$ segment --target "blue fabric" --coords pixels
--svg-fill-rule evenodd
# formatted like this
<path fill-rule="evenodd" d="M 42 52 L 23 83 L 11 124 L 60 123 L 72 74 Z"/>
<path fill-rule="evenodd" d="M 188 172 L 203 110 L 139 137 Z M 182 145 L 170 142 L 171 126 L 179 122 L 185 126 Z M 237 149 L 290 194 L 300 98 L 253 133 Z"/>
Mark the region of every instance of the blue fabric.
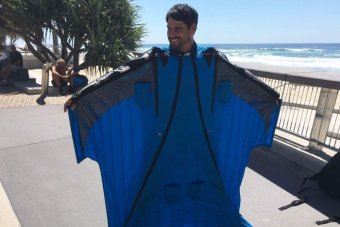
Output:
<path fill-rule="evenodd" d="M 75 76 L 74 74 L 73 81 L 73 85 L 75 89 L 79 89 L 87 85 L 88 84 L 88 80 L 86 76 L 77 74 Z"/>
<path fill-rule="evenodd" d="M 87 157 L 98 162 L 102 176 L 109 226 L 252 226 L 239 214 L 240 202 L 240 187 L 249 155 L 252 149 L 261 144 L 271 144 L 279 109 L 274 110 L 270 127 L 266 131 L 264 121 L 254 108 L 232 92 L 233 84 L 228 81 L 221 81 L 215 90 L 214 85 L 214 72 L 216 61 L 214 60 L 208 64 L 199 50 L 194 65 L 190 56 L 170 57 L 166 63 L 158 59 L 157 67 L 158 107 L 155 106 L 155 90 L 149 82 L 139 82 L 134 84 L 134 95 L 119 102 L 99 117 L 91 129 L 84 147 L 79 143 L 79 124 L 75 111 L 69 111 L 72 133 L 78 162 Z M 195 63 L 197 67 L 197 76 L 195 79 Z M 181 73 L 177 72 L 181 66 Z"/>

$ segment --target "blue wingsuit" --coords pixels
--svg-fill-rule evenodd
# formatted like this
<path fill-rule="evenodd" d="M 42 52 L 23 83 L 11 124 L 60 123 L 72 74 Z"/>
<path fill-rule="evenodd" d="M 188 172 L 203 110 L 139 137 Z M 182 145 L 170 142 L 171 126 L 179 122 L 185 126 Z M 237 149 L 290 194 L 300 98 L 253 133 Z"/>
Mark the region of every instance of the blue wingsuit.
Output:
<path fill-rule="evenodd" d="M 68 110 L 77 160 L 79 162 L 87 157 L 98 162 L 101 173 L 109 226 L 236 226 L 251 226 L 239 213 L 240 203 L 240 187 L 250 151 L 260 145 L 271 145 L 281 103 L 278 94 L 272 89 L 257 79 L 248 71 L 231 64 L 223 54 L 213 48 L 198 47 L 195 43 L 189 52 L 184 55 L 168 49 L 153 48 L 141 57 L 133 60 L 91 83 L 72 97 L 77 106 L 74 111 Z"/>

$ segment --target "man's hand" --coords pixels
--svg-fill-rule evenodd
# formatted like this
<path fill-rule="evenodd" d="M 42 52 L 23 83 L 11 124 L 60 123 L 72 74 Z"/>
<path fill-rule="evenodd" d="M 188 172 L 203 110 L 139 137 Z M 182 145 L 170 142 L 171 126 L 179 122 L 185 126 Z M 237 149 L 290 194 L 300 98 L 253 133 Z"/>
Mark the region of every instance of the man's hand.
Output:
<path fill-rule="evenodd" d="M 69 99 L 65 102 L 64 107 L 64 112 L 66 112 L 69 105 L 70 107 L 71 105 L 71 110 L 74 110 L 76 108 L 76 104 L 72 102 L 74 101 L 71 99 Z"/>
<path fill-rule="evenodd" d="M 65 82 L 69 82 L 69 77 L 65 75 L 66 76 L 61 76 L 61 77 Z"/>

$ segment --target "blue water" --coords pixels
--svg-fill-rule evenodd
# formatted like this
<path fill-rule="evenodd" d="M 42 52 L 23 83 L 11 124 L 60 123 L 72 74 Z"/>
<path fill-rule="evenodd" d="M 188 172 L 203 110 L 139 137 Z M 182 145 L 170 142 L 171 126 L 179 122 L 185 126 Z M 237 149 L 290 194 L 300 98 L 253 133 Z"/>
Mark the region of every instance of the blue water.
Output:
<path fill-rule="evenodd" d="M 232 62 L 248 64 L 259 64 L 271 67 L 284 67 L 293 68 L 299 71 L 305 70 L 312 72 L 323 72 L 340 78 L 340 43 L 317 43 L 313 44 L 211 44 L 213 45 L 205 44 L 203 46 L 212 46 L 225 54 L 229 59 Z M 150 47 L 155 46 L 163 47 L 168 45 L 146 44 L 148 45 L 143 45 L 143 50 L 149 49 Z"/>

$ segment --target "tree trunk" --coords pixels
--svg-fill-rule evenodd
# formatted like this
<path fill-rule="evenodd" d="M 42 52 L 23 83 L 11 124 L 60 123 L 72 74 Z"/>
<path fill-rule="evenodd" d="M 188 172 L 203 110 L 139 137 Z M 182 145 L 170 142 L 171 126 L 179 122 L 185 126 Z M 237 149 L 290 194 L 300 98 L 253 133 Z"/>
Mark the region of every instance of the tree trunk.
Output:
<path fill-rule="evenodd" d="M 24 39 L 28 49 L 31 53 L 43 63 L 46 63 L 47 61 L 33 46 L 30 41 L 26 38 Z"/>
<path fill-rule="evenodd" d="M 55 31 L 52 31 L 53 47 L 53 51 L 56 56 L 59 56 L 60 54 L 59 50 L 59 46 L 58 37 Z"/>

